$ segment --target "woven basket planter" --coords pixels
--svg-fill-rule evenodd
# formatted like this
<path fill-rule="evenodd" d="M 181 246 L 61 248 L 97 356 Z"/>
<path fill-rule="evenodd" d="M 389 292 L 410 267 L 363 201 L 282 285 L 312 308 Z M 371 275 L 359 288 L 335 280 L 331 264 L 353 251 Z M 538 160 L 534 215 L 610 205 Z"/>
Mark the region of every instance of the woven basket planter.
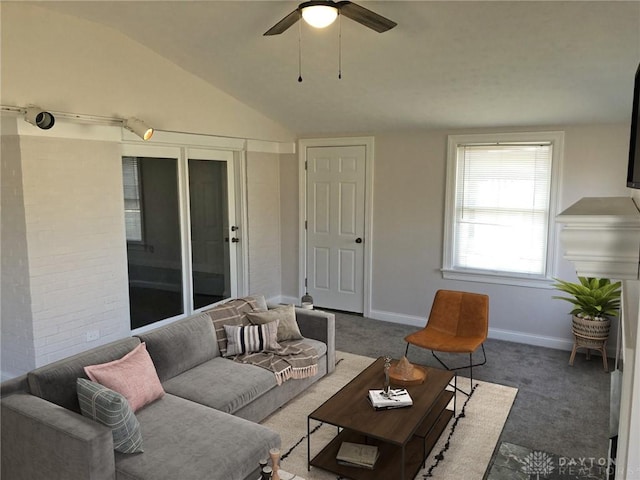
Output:
<path fill-rule="evenodd" d="M 572 330 L 575 336 L 579 338 L 579 343 L 584 346 L 592 345 L 595 346 L 599 346 L 607 341 L 609 334 L 611 321 L 608 318 L 603 321 L 599 320 L 590 320 L 575 316 L 572 316 Z"/>

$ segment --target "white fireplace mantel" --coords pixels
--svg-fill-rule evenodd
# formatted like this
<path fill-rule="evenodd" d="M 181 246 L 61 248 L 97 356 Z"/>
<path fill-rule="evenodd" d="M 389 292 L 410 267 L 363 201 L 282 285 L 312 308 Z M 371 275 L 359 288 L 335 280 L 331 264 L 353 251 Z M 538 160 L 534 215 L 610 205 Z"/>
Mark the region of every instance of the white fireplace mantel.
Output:
<path fill-rule="evenodd" d="M 631 197 L 588 197 L 580 200 L 565 210 L 556 217 L 557 222 L 564 224 L 560 237 L 564 250 L 564 258 L 574 263 L 578 276 L 609 278 L 619 280 L 637 280 L 639 276 L 640 252 L 640 212 Z"/>
<path fill-rule="evenodd" d="M 631 197 L 582 198 L 556 217 L 558 223 L 564 224 L 560 237 L 564 252 L 564 258 L 573 262 L 578 276 L 609 278 L 623 281 L 621 320 L 622 336 L 621 354 L 623 367 L 619 417 L 616 480 L 640 478 L 640 351 L 637 346 L 640 311 L 640 211 Z"/>

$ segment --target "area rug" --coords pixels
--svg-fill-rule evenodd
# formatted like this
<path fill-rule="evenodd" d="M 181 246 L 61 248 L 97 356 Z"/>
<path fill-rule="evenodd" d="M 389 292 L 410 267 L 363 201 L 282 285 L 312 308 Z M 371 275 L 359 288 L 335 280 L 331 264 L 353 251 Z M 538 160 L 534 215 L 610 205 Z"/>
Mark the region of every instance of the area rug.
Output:
<path fill-rule="evenodd" d="M 426 466 L 418 472 L 415 479 L 431 478 L 439 480 L 481 480 L 489 463 L 517 392 L 515 388 L 474 380 L 476 385 L 470 398 L 459 394 L 455 417 L 450 422 L 426 461 Z M 294 473 L 308 480 L 332 480 L 343 478 L 314 467 L 307 471 L 307 416 L 376 359 L 342 352 L 336 352 L 336 371 L 322 379 L 261 423 L 280 433 L 282 441 L 281 452 L 282 456 L 281 467 L 288 472 Z M 335 435 L 337 430 L 333 426 L 312 422 L 311 453 L 313 458 Z M 469 379 L 458 376 L 458 386 L 469 392 Z"/>

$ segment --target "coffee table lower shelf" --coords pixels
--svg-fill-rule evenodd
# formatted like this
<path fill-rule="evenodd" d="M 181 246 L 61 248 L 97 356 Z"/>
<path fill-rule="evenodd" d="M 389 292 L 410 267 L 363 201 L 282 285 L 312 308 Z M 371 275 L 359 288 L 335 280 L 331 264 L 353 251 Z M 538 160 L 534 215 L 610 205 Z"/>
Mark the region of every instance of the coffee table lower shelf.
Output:
<path fill-rule="evenodd" d="M 400 479 L 402 447 L 367 437 L 344 428 L 339 434 L 310 461 L 310 465 L 329 471 L 353 480 L 373 480 L 387 478 Z M 437 419 L 428 430 L 425 436 L 415 435 L 405 446 L 405 480 L 411 480 L 423 466 L 424 461 L 431 451 L 454 414 L 451 410 L 445 409 L 440 414 Z M 336 456 L 343 441 L 358 443 L 366 443 L 379 446 L 380 455 L 373 469 L 345 466 L 337 463 Z"/>

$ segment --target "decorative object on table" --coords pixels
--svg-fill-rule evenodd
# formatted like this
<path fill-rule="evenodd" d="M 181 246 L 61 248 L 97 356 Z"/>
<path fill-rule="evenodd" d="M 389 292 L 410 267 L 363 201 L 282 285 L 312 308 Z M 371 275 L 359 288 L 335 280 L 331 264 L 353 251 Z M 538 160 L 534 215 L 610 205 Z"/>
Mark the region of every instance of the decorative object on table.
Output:
<path fill-rule="evenodd" d="M 384 389 L 383 389 L 386 394 L 388 394 L 390 389 L 390 377 L 389 372 L 391 365 L 391 357 L 386 356 L 388 357 L 385 357 L 384 370 L 384 375 L 385 379 L 384 384 Z"/>
<path fill-rule="evenodd" d="M 570 295 L 570 297 L 554 296 L 553 298 L 567 301 L 573 304 L 575 308 L 570 313 L 572 317 L 572 330 L 574 337 L 574 344 L 569 363 L 572 366 L 577 349 L 582 347 L 587 349 L 587 358 L 590 358 L 590 349 L 601 351 L 605 371 L 608 371 L 606 347 L 610 329 L 611 318 L 618 315 L 620 306 L 621 282 L 612 283 L 608 278 L 578 277 L 579 283 L 570 282 L 557 279 L 553 287 Z"/>
<path fill-rule="evenodd" d="M 268 466 L 263 467 L 261 473 L 261 480 L 271 480 L 272 478 L 272 472 L 273 472 L 271 467 L 267 465 Z"/>
<path fill-rule="evenodd" d="M 337 463 L 342 465 L 363 468 L 373 469 L 376 462 L 380 454 L 377 446 L 373 445 L 355 443 L 344 441 L 341 445 L 336 457 Z"/>
<path fill-rule="evenodd" d="M 414 365 L 409 362 L 406 356 L 403 356 L 400 360 L 390 367 L 389 372 L 390 378 L 394 385 L 405 386 L 420 384 L 424 382 L 427 375 L 427 373 L 425 369 L 419 366 Z"/>
<path fill-rule="evenodd" d="M 302 308 L 312 310 L 314 306 L 313 303 L 313 297 L 306 292 L 302 297 L 301 300 L 301 306 Z"/>
<path fill-rule="evenodd" d="M 372 406 L 377 410 L 382 410 L 407 407 L 412 406 L 413 404 L 412 398 L 406 389 L 389 389 L 387 390 L 369 390 L 368 399 Z"/>
<path fill-rule="evenodd" d="M 280 451 L 278 448 L 273 448 L 268 452 L 271 458 L 272 470 L 272 475 L 271 480 L 280 480 L 278 472 L 279 467 Z"/>
<path fill-rule="evenodd" d="M 259 467 L 261 473 L 263 469 L 263 468 L 268 465 L 268 460 L 267 458 L 263 458 L 259 460 Z"/>

